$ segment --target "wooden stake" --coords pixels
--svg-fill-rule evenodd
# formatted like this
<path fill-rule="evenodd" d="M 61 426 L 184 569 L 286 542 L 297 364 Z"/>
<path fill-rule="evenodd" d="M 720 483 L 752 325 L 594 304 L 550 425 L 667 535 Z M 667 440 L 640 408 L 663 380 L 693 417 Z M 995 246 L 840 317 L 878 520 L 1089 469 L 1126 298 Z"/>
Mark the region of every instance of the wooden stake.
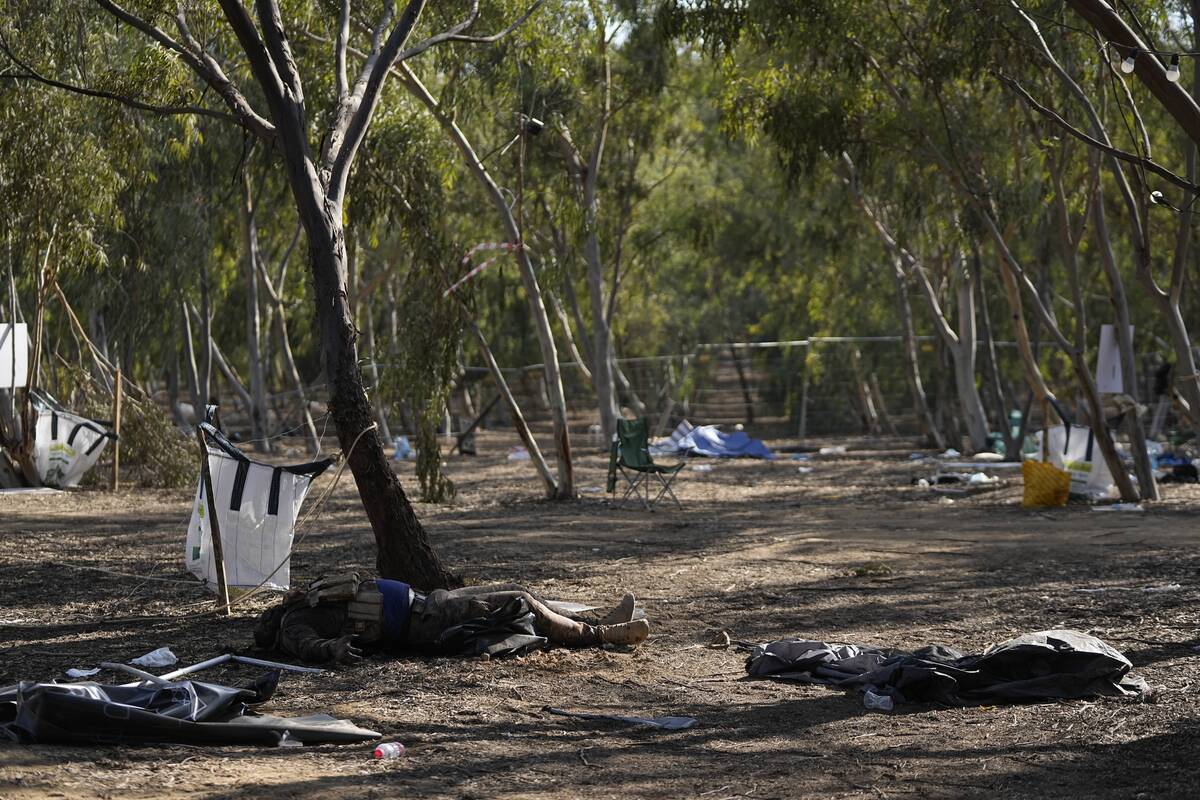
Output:
<path fill-rule="evenodd" d="M 224 615 L 230 614 L 229 598 L 222 542 L 208 458 L 208 451 L 204 436 L 203 430 L 197 427 L 197 436 L 201 458 L 201 472 L 203 488 L 206 499 L 214 561 L 217 574 L 218 600 Z"/>
<path fill-rule="evenodd" d="M 111 483 L 111 491 L 116 492 L 119 487 L 120 443 L 120 438 L 123 392 L 121 378 L 121 370 L 118 366 L 115 372 L 114 405 L 114 427 L 113 432 L 116 437 L 114 441 Z"/>

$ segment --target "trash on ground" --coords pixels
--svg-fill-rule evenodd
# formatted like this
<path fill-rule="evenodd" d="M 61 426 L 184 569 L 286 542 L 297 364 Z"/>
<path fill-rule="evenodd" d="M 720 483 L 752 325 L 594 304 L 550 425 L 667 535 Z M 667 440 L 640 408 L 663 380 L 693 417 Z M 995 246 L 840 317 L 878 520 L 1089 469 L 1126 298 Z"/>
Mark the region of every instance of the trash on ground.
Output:
<path fill-rule="evenodd" d="M 127 662 L 138 667 L 159 668 L 175 665 L 178 660 L 174 653 L 167 647 L 162 647 Z"/>
<path fill-rule="evenodd" d="M 690 467 L 691 471 L 698 472 L 712 472 L 714 468 L 712 465 L 702 464 L 695 464 Z"/>
<path fill-rule="evenodd" d="M 1004 456 L 998 453 L 987 451 L 981 451 L 971 456 L 975 461 L 989 463 L 1004 462 Z"/>
<path fill-rule="evenodd" d="M 1140 588 L 1119 586 L 1111 587 L 1097 587 L 1093 588 L 1085 587 L 1076 588 L 1077 592 L 1097 594 L 1112 592 L 1133 592 L 1154 593 L 1164 593 L 1180 591 L 1183 589 L 1182 585 L 1175 583 L 1156 586 L 1149 586 Z"/>
<path fill-rule="evenodd" d="M 919 452 L 913 452 L 908 456 L 908 460 L 913 461 L 923 460 L 927 458 L 927 454 Z"/>
<path fill-rule="evenodd" d="M 648 448 L 651 455 L 693 455 L 720 458 L 755 458 L 773 460 L 775 456 L 762 440 L 750 438 L 740 427 L 730 433 L 721 432 L 716 425 L 693 426 L 686 420 L 682 420 L 668 439 L 653 442 Z"/>
<path fill-rule="evenodd" d="M 378 745 L 373 752 L 373 757 L 378 760 L 398 758 L 404 755 L 406 750 L 403 744 L 398 742 L 389 742 Z"/>
<path fill-rule="evenodd" d="M 953 448 L 949 448 L 937 456 L 940 458 L 945 459 L 950 458 L 956 458 L 962 455 L 959 451 Z"/>
<path fill-rule="evenodd" d="M 394 438 L 394 451 L 393 460 L 399 461 L 416 458 L 416 452 L 412 447 L 407 437 L 402 435 Z"/>
<path fill-rule="evenodd" d="M 960 462 L 947 462 L 941 465 L 944 469 L 953 470 L 990 470 L 1013 469 L 1020 469 L 1023 462 L 1015 461 L 1011 462 L 1001 461 L 962 461 Z"/>
<path fill-rule="evenodd" d="M 888 695 L 880 695 L 869 689 L 864 692 L 863 700 L 865 709 L 886 712 L 894 711 L 894 699 Z"/>
<path fill-rule="evenodd" d="M 864 697 L 864 704 L 882 710 L 882 697 L 890 698 L 894 705 L 909 703 L 932 703 L 950 706 L 969 706 L 1049 700 L 1138 695 L 1148 689 L 1144 680 L 1128 675 L 1132 665 L 1122 654 L 1096 637 L 1073 630 L 1054 630 L 1028 634 L 988 648 L 980 654 L 966 655 L 942 645 L 931 645 L 912 652 L 852 644 L 833 644 L 819 641 L 783 640 L 755 647 L 745 666 L 749 676 L 800 681 L 873 694 L 875 698 Z"/>
<path fill-rule="evenodd" d="M 579 488 L 580 493 L 603 493 L 603 488 L 598 486 L 587 486 Z"/>
<path fill-rule="evenodd" d="M 89 677 L 98 674 L 101 670 L 98 668 L 85 669 L 81 668 L 69 668 L 64 672 L 67 676 L 73 679 L 77 679 Z"/>
<path fill-rule="evenodd" d="M 247 715 L 247 707 L 265 703 L 275 692 L 279 673 L 269 673 L 240 688 L 195 681 L 144 681 L 128 685 L 110 685 L 91 682 L 72 684 L 25 682 L 0 688 L 0 705 L 12 709 L 0 723 L 0 738 L 7 737 L 23 743 L 110 744 L 179 743 L 201 745 L 244 745 L 281 746 L 285 735 L 302 744 L 349 743 L 376 740 L 381 734 L 324 714 L 287 718 L 270 715 Z"/>
<path fill-rule="evenodd" d="M 995 476 L 989 476 L 982 472 L 977 472 L 970 475 L 967 481 L 968 484 L 973 485 L 978 485 L 998 483 L 1000 479 Z"/>
<path fill-rule="evenodd" d="M 791 456 L 789 460 L 796 461 L 808 461 L 812 460 L 811 454 L 805 453 L 798 453 Z"/>
<path fill-rule="evenodd" d="M 675 716 L 651 717 L 644 717 L 589 713 L 568 711 L 563 709 L 548 706 L 543 709 L 552 714 L 586 720 L 597 720 L 612 721 L 672 731 L 690 728 L 697 724 L 697 720 L 691 717 Z"/>
<path fill-rule="evenodd" d="M 531 457 L 528 451 L 525 447 L 514 447 L 508 452 L 507 459 L 509 461 L 527 461 L 531 459 Z"/>
<path fill-rule="evenodd" d="M 801 466 L 797 468 L 800 474 L 809 474 L 814 472 L 814 468 L 807 466 Z"/>
<path fill-rule="evenodd" d="M 1092 506 L 1092 511 L 1097 512 L 1144 512 L 1144 507 L 1139 503 L 1114 503 L 1116 504 Z"/>
<path fill-rule="evenodd" d="M 827 456 L 844 455 L 847 453 L 847 448 L 843 445 L 837 445 L 833 446 L 829 446 L 821 447 L 818 452 L 819 455 Z"/>

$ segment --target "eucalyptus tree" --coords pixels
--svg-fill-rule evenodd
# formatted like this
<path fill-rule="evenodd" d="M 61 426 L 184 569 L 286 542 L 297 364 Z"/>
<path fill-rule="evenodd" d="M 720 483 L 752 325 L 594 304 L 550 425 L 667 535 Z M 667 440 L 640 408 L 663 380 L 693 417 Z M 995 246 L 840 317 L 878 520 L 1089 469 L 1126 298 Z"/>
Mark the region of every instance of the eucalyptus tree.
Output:
<path fill-rule="evenodd" d="M 226 121 L 256 138 L 277 157 L 287 177 L 297 215 L 305 231 L 321 346 L 331 395 L 330 409 L 340 442 L 375 533 L 380 574 L 430 588 L 450 584 L 455 580 L 439 559 L 389 464 L 372 421 L 373 413 L 358 363 L 357 336 L 347 299 L 347 273 L 344 217 L 353 168 L 384 95 L 389 73 L 397 65 L 443 43 L 493 40 L 468 34 L 481 17 L 478 1 L 453 9 L 441 8 L 424 20 L 425 0 L 410 0 L 397 9 L 393 2 L 353 3 L 343 0 L 330 15 L 314 7 L 284 8 L 275 0 L 257 0 L 252 10 L 237 0 L 166 6 L 150 3 L 126 6 L 112 0 L 99 0 L 84 10 L 71 3 L 20 3 L 11 15 L 6 47 L 18 70 L 10 74 L 62 90 L 102 97 L 160 115 L 199 115 Z M 57 22 L 67 18 L 80 20 L 78 32 L 88 47 L 73 60 L 33 64 L 45 41 L 27 33 L 29 20 Z M 157 69 L 171 80 L 154 86 L 119 73 L 102 89 L 75 65 L 82 59 L 126 66 L 138 56 L 158 59 Z M 336 43 L 327 57 L 313 48 L 294 47 L 287 31 L 304 22 L 330 30 Z M 312 103 L 305 91 L 331 74 L 331 95 Z M 350 23 L 357 17 L 370 18 L 363 31 Z M 356 61 L 350 51 L 352 44 L 365 55 Z M 425 38 L 412 40 L 417 30 L 427 31 Z"/>

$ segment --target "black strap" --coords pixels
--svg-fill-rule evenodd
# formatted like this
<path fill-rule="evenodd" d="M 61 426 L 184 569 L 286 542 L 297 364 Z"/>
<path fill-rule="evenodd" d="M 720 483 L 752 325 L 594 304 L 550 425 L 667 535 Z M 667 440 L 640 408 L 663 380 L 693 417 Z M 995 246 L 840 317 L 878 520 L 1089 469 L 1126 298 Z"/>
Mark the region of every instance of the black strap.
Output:
<path fill-rule="evenodd" d="M 247 474 L 251 463 L 249 459 L 245 459 L 238 462 L 235 480 L 231 496 L 230 507 L 230 511 L 240 511 Z"/>
<path fill-rule="evenodd" d="M 267 515 L 278 515 L 279 499 L 282 469 L 278 467 L 273 469 L 267 511 Z"/>
<path fill-rule="evenodd" d="M 203 422 L 198 426 L 205 434 L 207 438 L 228 456 L 240 462 L 248 464 L 257 464 L 273 468 L 274 466 L 252 460 L 211 424 Z M 282 466 L 277 468 L 296 475 L 318 476 L 332 465 L 333 459 L 324 459 L 320 461 L 296 465 Z"/>
<path fill-rule="evenodd" d="M 86 455 L 90 455 L 96 450 L 103 445 L 106 437 L 100 435 L 93 443 L 85 453 Z"/>
<path fill-rule="evenodd" d="M 57 411 L 52 411 L 51 438 L 53 440 L 58 440 L 58 421 L 59 419 Z"/>
<path fill-rule="evenodd" d="M 201 422 L 199 426 L 209 440 L 223 451 L 229 456 L 241 462 L 249 463 L 250 459 L 220 432 L 212 425 L 207 422 Z"/>
<path fill-rule="evenodd" d="M 103 429 L 93 422 L 85 420 L 76 424 L 68 437 L 67 442 L 68 445 L 73 445 L 78 433 L 82 429 L 86 429 L 91 431 L 102 437 L 117 439 L 116 435 Z"/>

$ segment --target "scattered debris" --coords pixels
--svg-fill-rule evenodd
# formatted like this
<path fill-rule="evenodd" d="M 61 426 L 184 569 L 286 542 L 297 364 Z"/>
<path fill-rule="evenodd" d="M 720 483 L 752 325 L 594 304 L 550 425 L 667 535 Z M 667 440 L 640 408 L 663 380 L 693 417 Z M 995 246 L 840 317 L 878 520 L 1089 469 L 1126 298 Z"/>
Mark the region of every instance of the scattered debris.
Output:
<path fill-rule="evenodd" d="M 893 570 L 885 563 L 877 561 L 872 561 L 851 570 L 851 574 L 856 577 L 885 577 L 893 574 Z"/>
<path fill-rule="evenodd" d="M 552 714 L 586 720 L 601 720 L 618 722 L 671 731 L 688 729 L 697 724 L 697 720 L 691 717 L 675 716 L 651 717 L 643 717 L 575 712 L 553 707 L 547 706 L 543 710 Z"/>
<path fill-rule="evenodd" d="M 824 456 L 832 456 L 845 455 L 847 452 L 847 448 L 843 445 L 838 445 L 834 446 L 826 446 L 819 449 L 818 454 Z"/>
<path fill-rule="evenodd" d="M 509 450 L 507 457 L 507 461 L 529 461 L 531 458 L 529 453 L 526 448 L 522 446 L 518 446 Z"/>
<path fill-rule="evenodd" d="M 1108 505 L 1097 505 L 1092 507 L 1092 511 L 1097 512 L 1143 512 L 1145 508 L 1139 503 L 1117 503 Z"/>
<path fill-rule="evenodd" d="M 712 465 L 704 464 L 695 464 L 690 467 L 691 471 L 698 472 L 712 472 L 714 468 Z"/>
<path fill-rule="evenodd" d="M 99 668 L 84 669 L 82 668 L 69 668 L 64 672 L 67 676 L 73 679 L 79 679 L 93 676 L 100 672 Z"/>
<path fill-rule="evenodd" d="M 1156 586 L 1149 586 L 1139 589 L 1135 587 L 1107 587 L 1087 588 L 1085 587 L 1077 588 L 1076 591 L 1086 593 L 1097 594 L 1111 592 L 1135 592 L 1140 591 L 1144 593 L 1166 593 L 1180 591 L 1183 589 L 1182 585 L 1174 583 Z"/>
<path fill-rule="evenodd" d="M 389 742 L 378 745 L 373 752 L 373 757 L 378 760 L 392 759 L 404 756 L 406 752 L 406 748 L 402 743 L 396 742 Z"/>
<path fill-rule="evenodd" d="M 1094 636 L 1071 630 L 1052 630 L 1025 635 L 985 649 L 982 654 L 964 655 L 943 645 L 931 645 L 912 652 L 860 645 L 798 640 L 783 640 L 755 647 L 745 666 L 750 676 L 816 683 L 852 691 L 864 691 L 863 705 L 876 710 L 887 710 L 887 699 L 895 705 L 907 703 L 933 703 L 950 706 L 968 706 L 1048 700 L 1139 695 L 1149 690 L 1144 680 L 1128 675 L 1132 665 L 1122 654 Z"/>
<path fill-rule="evenodd" d="M 127 662 L 133 665 L 140 667 L 157 668 L 167 667 L 176 664 L 178 660 L 174 653 L 167 647 L 162 647 L 144 655 Z"/>

